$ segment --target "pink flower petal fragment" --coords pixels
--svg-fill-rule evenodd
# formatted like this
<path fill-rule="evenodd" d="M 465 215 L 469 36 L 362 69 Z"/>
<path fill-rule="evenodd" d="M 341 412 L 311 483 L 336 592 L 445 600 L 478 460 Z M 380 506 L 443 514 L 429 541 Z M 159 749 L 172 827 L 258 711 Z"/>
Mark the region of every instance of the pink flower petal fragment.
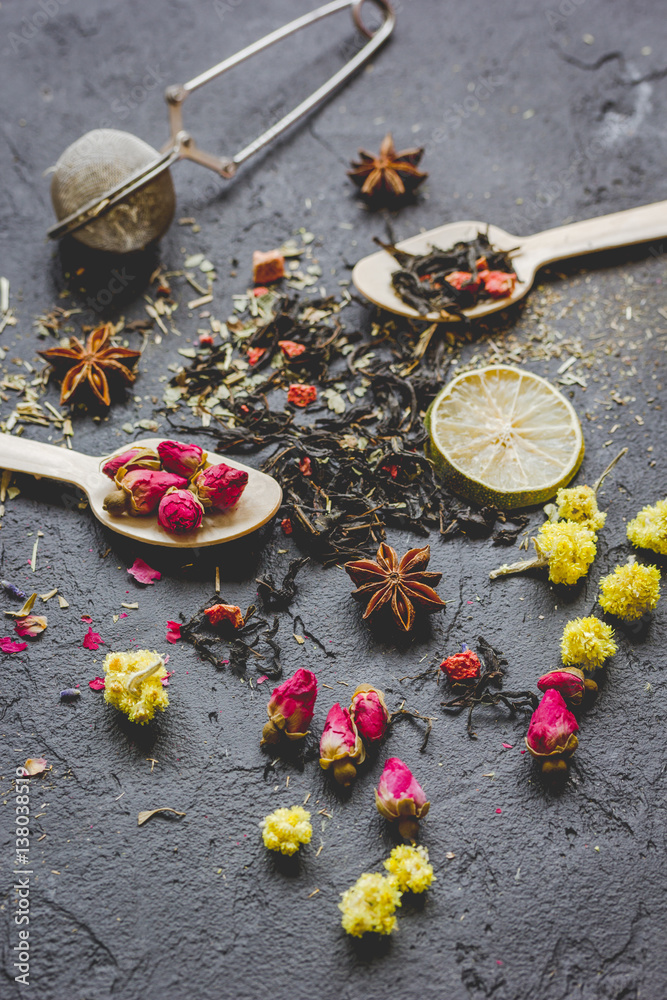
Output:
<path fill-rule="evenodd" d="M 126 571 L 138 582 L 145 585 L 152 585 L 157 580 L 161 580 L 161 573 L 148 565 L 144 560 L 137 558 L 131 567 Z"/>
<path fill-rule="evenodd" d="M 91 626 L 83 639 L 83 647 L 89 649 L 96 651 L 103 642 L 101 635 L 93 631 Z"/>
<path fill-rule="evenodd" d="M 33 615 L 28 615 L 17 619 L 15 623 L 15 630 L 18 635 L 22 637 L 28 636 L 31 637 L 38 635 L 46 629 L 47 625 L 47 620 L 45 616 Z"/>
<path fill-rule="evenodd" d="M 181 624 L 177 622 L 168 620 L 167 623 L 167 630 L 166 637 L 167 641 L 174 644 L 181 639 Z"/>
<path fill-rule="evenodd" d="M 9 637 L 0 638 L 0 649 L 6 653 L 14 653 L 24 651 L 27 647 L 27 643 L 14 641 Z"/>
<path fill-rule="evenodd" d="M 43 758 L 28 758 L 24 765 L 24 769 L 30 777 L 43 772 L 47 766 L 47 761 Z"/>
<path fill-rule="evenodd" d="M 96 691 L 100 691 L 105 689 L 105 679 L 101 677 L 96 677 L 89 682 L 89 689 Z"/>

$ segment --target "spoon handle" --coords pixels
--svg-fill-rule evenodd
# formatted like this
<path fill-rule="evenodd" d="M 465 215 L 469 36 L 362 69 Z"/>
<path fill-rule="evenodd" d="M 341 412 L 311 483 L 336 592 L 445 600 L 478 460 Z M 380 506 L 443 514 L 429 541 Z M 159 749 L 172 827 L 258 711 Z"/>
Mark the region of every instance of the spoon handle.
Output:
<path fill-rule="evenodd" d="M 0 434 L 0 468 L 73 483 L 87 490 L 90 477 L 99 473 L 99 458 L 45 443 L 8 434 Z"/>
<path fill-rule="evenodd" d="M 667 237 L 667 201 L 663 201 L 543 231 L 521 240 L 521 254 L 530 260 L 536 268 L 552 262 L 597 251 L 605 250 Z"/>

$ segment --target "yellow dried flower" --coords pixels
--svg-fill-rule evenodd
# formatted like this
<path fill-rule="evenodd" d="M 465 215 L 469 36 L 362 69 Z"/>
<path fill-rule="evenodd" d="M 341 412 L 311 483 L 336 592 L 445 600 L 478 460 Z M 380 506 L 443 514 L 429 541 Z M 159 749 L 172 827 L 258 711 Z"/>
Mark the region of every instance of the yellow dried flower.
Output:
<path fill-rule="evenodd" d="M 396 925 L 395 909 L 401 905 L 401 893 L 395 878 L 376 873 L 363 873 L 355 884 L 343 893 L 339 908 L 343 914 L 342 925 L 345 931 L 352 936 L 361 937 L 364 933 L 373 932 L 386 935 L 391 933 Z"/>
<path fill-rule="evenodd" d="M 169 706 L 168 695 L 160 680 L 167 675 L 162 657 L 154 651 L 146 650 L 139 650 L 130 652 L 112 652 L 107 655 L 103 665 L 105 673 L 105 701 L 125 713 L 132 722 L 143 725 L 153 719 L 156 709 L 163 711 Z"/>
<path fill-rule="evenodd" d="M 616 567 L 613 573 L 600 580 L 601 595 L 599 602 L 604 611 L 613 614 L 622 619 L 631 621 L 641 618 L 643 614 L 655 608 L 660 596 L 660 572 L 656 566 L 646 566 L 633 561 L 625 565 Z"/>
<path fill-rule="evenodd" d="M 559 518 L 575 522 L 583 525 L 596 533 L 603 528 L 607 515 L 599 511 L 595 492 L 591 487 L 583 485 L 571 488 L 559 488 L 556 498 Z"/>
<path fill-rule="evenodd" d="M 587 574 L 588 570 L 596 555 L 596 547 L 595 534 L 583 525 L 572 521 L 547 522 L 541 526 L 535 544 L 538 554 L 547 559 L 549 566 L 549 579 L 555 583 L 573 584 L 579 579 Z"/>
<path fill-rule="evenodd" d="M 634 519 L 627 524 L 627 536 L 631 543 L 637 547 L 650 549 L 662 555 L 667 555 L 667 500 L 662 500 L 653 505 L 645 506 Z"/>
<path fill-rule="evenodd" d="M 592 671 L 602 666 L 606 658 L 613 656 L 617 651 L 613 628 L 593 615 L 583 618 L 577 618 L 567 623 L 564 630 L 561 642 L 561 652 L 563 663 L 577 665 L 586 670 Z"/>
<path fill-rule="evenodd" d="M 280 808 L 265 817 L 261 825 L 264 845 L 269 849 L 288 855 L 292 855 L 298 851 L 301 844 L 308 844 L 312 836 L 312 827 L 310 823 L 310 813 L 301 806 L 295 806 L 291 809 Z"/>
<path fill-rule="evenodd" d="M 384 866 L 395 879 L 400 890 L 420 893 L 429 888 L 435 877 L 432 866 L 429 862 L 427 849 L 423 846 L 413 847 L 406 845 L 399 845 L 393 849 L 389 858 L 384 862 Z"/>

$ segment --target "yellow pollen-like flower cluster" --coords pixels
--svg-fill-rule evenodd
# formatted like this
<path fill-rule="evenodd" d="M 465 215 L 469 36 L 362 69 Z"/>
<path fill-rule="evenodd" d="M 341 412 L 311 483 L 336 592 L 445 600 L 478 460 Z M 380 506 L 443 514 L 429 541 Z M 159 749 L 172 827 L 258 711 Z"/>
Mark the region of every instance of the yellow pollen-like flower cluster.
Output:
<path fill-rule="evenodd" d="M 601 667 L 607 658 L 616 654 L 617 648 L 612 627 L 594 616 L 582 618 L 577 618 L 567 623 L 564 630 L 561 642 L 561 651 L 563 663 L 567 665 L 576 665 L 585 670 L 592 671 Z"/>
<path fill-rule="evenodd" d="M 643 614 L 653 610 L 656 606 L 660 596 L 660 584 L 661 574 L 657 567 L 632 562 L 623 566 L 617 566 L 613 572 L 600 580 L 601 595 L 599 602 L 604 611 L 613 614 L 622 619 L 631 621 L 641 618 Z"/>
<path fill-rule="evenodd" d="M 264 845 L 269 849 L 280 852 L 286 855 L 292 855 L 298 851 L 301 844 L 308 844 L 312 836 L 312 827 L 310 823 L 310 813 L 301 806 L 296 806 L 290 809 L 280 808 L 266 816 L 261 825 Z"/>
<path fill-rule="evenodd" d="M 413 847 L 406 845 L 399 845 L 393 849 L 389 858 L 384 862 L 384 866 L 395 879 L 400 890 L 421 893 L 429 887 L 435 878 L 432 866 L 429 862 L 427 849 L 423 846 Z"/>
<path fill-rule="evenodd" d="M 645 506 L 634 519 L 627 524 L 627 538 L 637 547 L 650 549 L 658 553 L 667 556 L 667 500 L 662 500 L 653 505 Z"/>
<path fill-rule="evenodd" d="M 599 511 L 595 492 L 590 486 L 580 486 L 576 487 L 559 489 L 556 498 L 559 518 L 579 523 L 596 533 L 603 528 L 607 515 Z"/>
<path fill-rule="evenodd" d="M 401 892 L 395 879 L 378 873 L 363 873 L 355 884 L 343 893 L 339 908 L 343 914 L 342 925 L 345 931 L 352 936 L 361 937 L 364 933 L 373 932 L 385 935 L 390 934 L 396 926 L 397 921 L 394 910 L 401 905 Z"/>
<path fill-rule="evenodd" d="M 138 650 L 131 652 L 112 652 L 107 655 L 103 665 L 105 673 L 105 701 L 125 713 L 132 722 L 143 725 L 153 719 L 156 710 L 164 711 L 169 703 L 167 691 L 160 682 L 167 674 L 162 658 L 155 651 L 145 650 Z M 136 676 L 145 672 L 145 676 Z"/>
<path fill-rule="evenodd" d="M 535 544 L 538 553 L 547 559 L 549 564 L 549 579 L 555 583 L 574 584 L 580 577 L 585 576 L 596 555 L 596 541 L 594 532 L 583 525 L 572 521 L 547 522 L 541 526 Z"/>

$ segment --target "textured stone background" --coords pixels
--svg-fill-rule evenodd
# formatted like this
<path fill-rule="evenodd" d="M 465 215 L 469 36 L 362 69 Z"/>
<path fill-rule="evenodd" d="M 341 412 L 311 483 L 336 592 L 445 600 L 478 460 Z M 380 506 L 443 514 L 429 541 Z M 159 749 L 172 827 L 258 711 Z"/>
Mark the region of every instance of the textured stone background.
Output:
<path fill-rule="evenodd" d="M 3 658 L 0 686 L 3 753 L 3 997 L 19 995 L 11 968 L 11 774 L 26 757 L 44 753 L 54 769 L 32 782 L 32 995 L 47 1000 L 310 997 L 378 1000 L 407 995 L 458 1000 L 661 1000 L 665 995 L 665 605 L 640 629 L 624 633 L 596 704 L 585 716 L 570 780 L 559 794 L 546 790 L 520 747 L 526 720 L 492 712 L 477 716 L 477 741 L 468 739 L 463 718 L 444 717 L 435 681 L 402 681 L 481 633 L 509 659 L 508 687 L 529 687 L 557 657 L 564 621 L 593 608 L 599 577 L 628 555 L 623 522 L 666 491 L 662 406 L 667 323 L 664 248 L 659 244 L 559 266 L 493 334 L 502 352 L 513 335 L 518 359 L 553 380 L 572 350 L 582 357 L 570 371 L 583 381 L 566 387 L 583 421 L 588 451 L 579 481 L 592 481 L 622 444 L 631 451 L 603 490 L 609 517 L 589 579 L 564 595 L 536 576 L 489 583 L 488 572 L 508 555 L 485 541 L 431 539 L 448 610 L 404 646 L 386 645 L 362 623 L 341 569 L 307 568 L 293 609 L 332 654 L 293 641 L 291 618 L 284 614 L 279 639 L 284 670 L 308 665 L 334 690 L 321 689 L 314 727 L 319 732 L 329 705 L 360 681 L 377 682 L 395 706 L 401 701 L 437 719 L 425 754 L 419 729 L 401 722 L 348 797 L 336 795 L 315 763 L 269 767 L 257 744 L 270 685 L 252 689 L 253 664 L 245 678 L 214 670 L 185 645 L 171 647 L 171 707 L 159 722 L 136 735 L 87 687 L 103 657 L 80 647 L 88 613 L 110 648 L 138 644 L 165 649 L 165 620 L 194 612 L 212 593 L 215 560 L 221 563 L 225 594 L 245 607 L 255 597 L 255 576 L 269 568 L 279 575 L 295 555 L 280 532 L 268 531 L 216 553 L 180 555 L 134 548 L 76 508 L 73 491 L 19 477 L 21 495 L 7 506 L 0 538 L 3 577 L 42 592 L 58 585 L 71 604 L 66 612 L 48 603 L 49 630 L 24 653 Z M 313 232 L 326 290 L 333 292 L 385 223 L 359 206 L 343 170 L 359 145 L 374 149 L 390 127 L 400 147 L 423 142 L 430 176 L 420 200 L 393 219 L 398 237 L 457 218 L 488 219 L 519 234 L 666 198 L 664 12 L 658 3 L 589 0 L 454 4 L 449 0 L 401 0 L 395 37 L 374 63 L 322 111 L 227 183 L 192 165 L 176 166 L 177 215 L 196 215 L 201 233 L 175 225 L 160 245 L 166 268 L 180 268 L 184 253 L 204 252 L 219 267 L 212 312 L 224 319 L 248 283 L 252 249 L 277 245 L 302 226 Z M 0 271 L 9 278 L 19 323 L 0 336 L 8 357 L 35 361 L 34 317 L 60 301 L 66 257 L 43 238 L 52 216 L 44 171 L 68 143 L 99 124 L 129 130 L 158 146 L 167 138 L 162 88 L 200 71 L 311 6 L 298 0 L 144 1 L 10 1 L 1 5 L 4 94 Z M 397 935 L 377 948 L 346 939 L 339 926 L 338 896 L 363 870 L 376 870 L 392 844 L 371 796 L 385 756 L 397 754 L 411 766 L 433 802 L 422 831 L 439 879 L 421 906 L 404 908 Z M 191 98 L 188 125 L 204 147 L 232 153 L 339 64 L 354 34 L 344 16 Z M 177 323 L 184 337 L 147 345 L 135 391 L 100 424 L 76 417 L 74 447 L 100 455 L 129 440 L 121 424 L 152 417 L 160 378 L 198 328 L 183 289 Z M 269 810 L 302 800 L 312 792 L 314 842 L 296 866 L 281 866 L 261 846 L 257 823 Z M 143 272 L 137 264 L 135 279 L 104 315 L 143 318 Z M 160 584 L 143 590 L 124 571 L 139 554 L 164 573 Z M 188 812 L 184 820 L 158 818 L 137 829 L 137 811 L 164 804 Z M 345 324 L 369 330 L 373 311 L 356 305 L 344 313 Z M 78 682 L 83 689 L 79 706 L 59 705 L 58 690 Z M 462 357 L 494 357 L 486 332 Z M 37 530 L 43 531 L 35 575 L 27 567 Z M 140 608 L 114 625 L 120 602 L 135 600 Z M 540 349 L 544 338 L 563 342 L 561 354 Z M 415 537 L 392 532 L 388 540 L 403 548 Z M 25 437 L 44 438 L 47 431 L 28 425 Z M 127 107 L 134 87 L 146 95 Z M 84 304 L 83 323 L 97 318 Z"/>

